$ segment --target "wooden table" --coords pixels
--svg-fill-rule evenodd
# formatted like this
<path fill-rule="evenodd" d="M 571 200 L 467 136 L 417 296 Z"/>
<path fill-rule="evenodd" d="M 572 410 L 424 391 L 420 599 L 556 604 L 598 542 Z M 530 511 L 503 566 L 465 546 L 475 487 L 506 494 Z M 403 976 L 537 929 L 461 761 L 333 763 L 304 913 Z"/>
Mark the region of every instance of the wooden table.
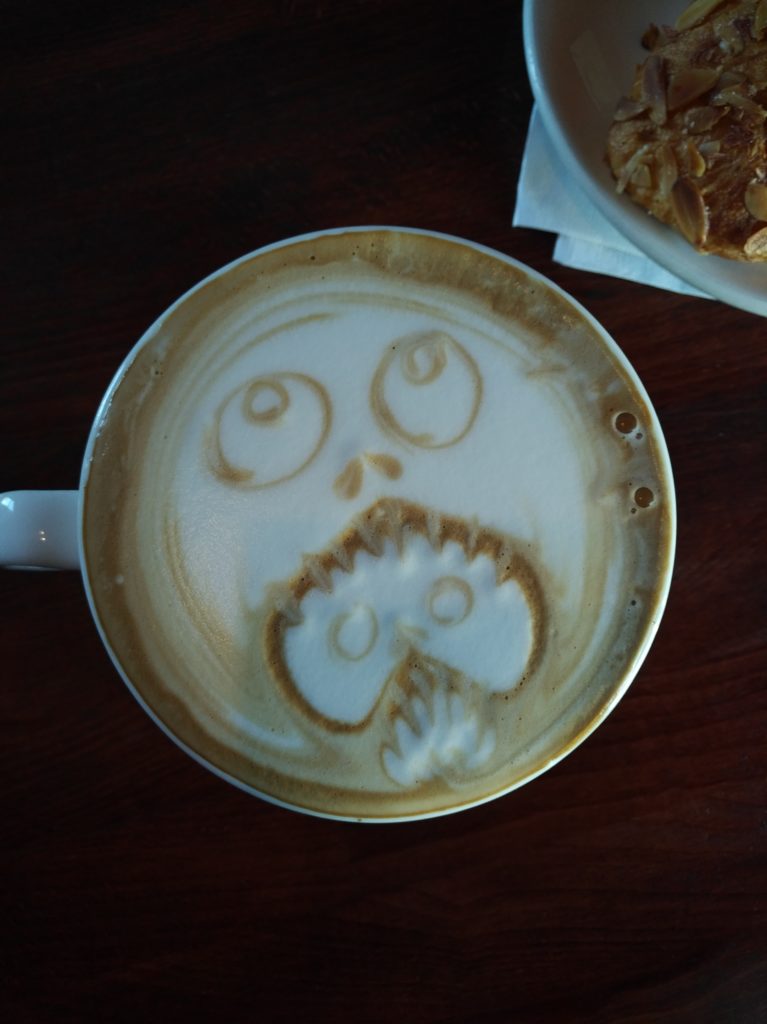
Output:
<path fill-rule="evenodd" d="M 260 245 L 312 229 L 361 223 L 411 225 L 465 236 L 520 258 L 564 287 L 607 327 L 640 373 L 661 417 L 675 469 L 681 527 L 670 603 L 654 647 L 628 695 L 599 731 L 554 770 L 516 793 L 463 814 L 404 826 L 366 827 L 307 818 L 249 797 L 197 766 L 162 735 L 121 684 L 98 640 L 77 573 L 1 573 L 2 623 L 2 1018 L 9 1021 L 178 1021 L 587 1022 L 754 1024 L 767 1019 L 767 660 L 766 595 L 767 328 L 764 319 L 719 304 L 564 268 L 551 261 L 552 236 L 509 226 L 531 102 L 522 52 L 520 3 L 509 0 L 231 0 L 220 4 L 137 0 L 128 4 L 18 4 L 4 8 L 3 259 L 0 400 L 3 488 L 72 487 L 99 398 L 131 344 L 173 299 L 214 268 Z"/>

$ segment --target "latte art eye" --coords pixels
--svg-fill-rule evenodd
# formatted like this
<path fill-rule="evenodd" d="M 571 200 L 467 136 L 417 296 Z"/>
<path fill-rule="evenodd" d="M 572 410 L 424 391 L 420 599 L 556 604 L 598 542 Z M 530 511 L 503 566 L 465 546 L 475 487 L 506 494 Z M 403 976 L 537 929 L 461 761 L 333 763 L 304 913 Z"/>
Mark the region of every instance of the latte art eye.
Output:
<path fill-rule="evenodd" d="M 255 423 L 270 423 L 279 420 L 290 404 L 290 399 L 286 387 L 277 379 L 264 378 L 253 381 L 247 388 L 243 397 L 241 408 L 243 419 Z"/>
<path fill-rule="evenodd" d="M 439 579 L 434 583 L 428 595 L 426 604 L 429 615 L 439 625 L 449 626 L 456 625 L 464 621 L 471 613 L 474 603 L 474 597 L 472 589 L 467 582 L 455 576 L 446 576 Z"/>
<path fill-rule="evenodd" d="M 399 339 L 388 348 L 376 371 L 371 384 L 371 405 L 379 424 L 385 432 L 408 444 L 427 449 L 445 448 L 460 442 L 472 428 L 481 404 L 483 385 L 478 366 L 467 350 L 446 332 L 434 330 L 416 333 Z"/>
<path fill-rule="evenodd" d="M 311 376 L 293 372 L 279 372 L 249 380 L 229 394 L 218 406 L 212 428 L 205 437 L 205 454 L 210 470 L 221 482 L 248 490 L 270 487 L 293 478 L 309 465 L 322 447 L 329 431 L 332 413 L 330 399 L 324 387 Z"/>
<path fill-rule="evenodd" d="M 368 604 L 358 606 L 349 612 L 339 614 L 331 623 L 328 636 L 329 646 L 332 653 L 339 655 L 347 661 L 360 661 L 370 653 L 377 642 L 379 631 L 378 621 L 375 612 Z"/>
<path fill-rule="evenodd" d="M 430 384 L 442 374 L 447 363 L 446 346 L 446 337 L 438 334 L 432 334 L 418 340 L 402 350 L 400 358 L 402 374 L 409 383 L 419 386 Z"/>

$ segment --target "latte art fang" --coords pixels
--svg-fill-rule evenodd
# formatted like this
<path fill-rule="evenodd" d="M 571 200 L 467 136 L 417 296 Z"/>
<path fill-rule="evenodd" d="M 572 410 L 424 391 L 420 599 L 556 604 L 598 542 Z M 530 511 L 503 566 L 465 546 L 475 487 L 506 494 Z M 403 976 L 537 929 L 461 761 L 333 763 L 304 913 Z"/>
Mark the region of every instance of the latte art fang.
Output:
<path fill-rule="evenodd" d="M 640 383 L 616 348 L 583 312 L 548 283 L 498 254 L 448 237 L 385 229 L 360 229 L 309 236 L 263 250 L 226 268 L 190 292 L 147 333 L 114 387 L 93 436 L 85 493 L 85 552 L 95 614 L 125 676 L 141 700 L 179 742 L 225 776 L 270 799 L 320 814 L 382 821 L 442 813 L 481 802 L 521 784 L 559 759 L 595 727 L 630 683 L 651 641 L 664 604 L 673 553 L 674 491 L 660 429 Z"/>

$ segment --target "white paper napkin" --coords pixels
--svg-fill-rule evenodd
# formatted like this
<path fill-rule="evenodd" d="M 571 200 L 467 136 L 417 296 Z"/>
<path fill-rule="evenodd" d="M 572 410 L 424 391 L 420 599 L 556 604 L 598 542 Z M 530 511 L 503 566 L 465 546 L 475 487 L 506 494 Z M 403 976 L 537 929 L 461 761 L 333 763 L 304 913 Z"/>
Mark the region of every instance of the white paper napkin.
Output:
<path fill-rule="evenodd" d="M 554 260 L 572 268 L 591 271 L 647 284 L 658 288 L 701 297 L 710 297 L 669 272 L 645 256 L 607 221 L 574 183 L 572 189 L 562 189 L 562 182 L 568 180 L 568 176 L 546 132 L 536 108 L 534 106 L 525 147 L 512 226 L 544 230 L 557 235 L 553 256 Z"/>

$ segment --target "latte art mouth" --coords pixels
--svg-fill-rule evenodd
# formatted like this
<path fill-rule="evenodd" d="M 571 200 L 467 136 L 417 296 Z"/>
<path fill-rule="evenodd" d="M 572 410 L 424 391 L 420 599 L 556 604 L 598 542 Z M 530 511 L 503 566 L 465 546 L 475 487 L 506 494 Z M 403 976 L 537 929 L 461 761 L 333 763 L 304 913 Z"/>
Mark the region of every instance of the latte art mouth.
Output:
<path fill-rule="evenodd" d="M 391 724 L 380 754 L 387 772 L 395 781 L 418 774 L 406 761 L 422 762 L 428 749 L 428 776 L 447 775 L 456 759 L 466 772 L 485 763 L 495 745 L 490 743 L 493 697 L 510 692 L 533 674 L 542 652 L 547 613 L 537 574 L 515 539 L 480 524 L 397 499 L 383 499 L 353 518 L 346 531 L 324 550 L 305 557 L 300 571 L 290 580 L 271 588 L 268 599 L 273 608 L 265 623 L 266 658 L 289 701 L 304 715 L 330 733 L 367 730 L 378 716 Z M 465 728 L 458 727 L 459 709 L 465 716 Z M 433 740 L 424 740 L 426 721 Z"/>

